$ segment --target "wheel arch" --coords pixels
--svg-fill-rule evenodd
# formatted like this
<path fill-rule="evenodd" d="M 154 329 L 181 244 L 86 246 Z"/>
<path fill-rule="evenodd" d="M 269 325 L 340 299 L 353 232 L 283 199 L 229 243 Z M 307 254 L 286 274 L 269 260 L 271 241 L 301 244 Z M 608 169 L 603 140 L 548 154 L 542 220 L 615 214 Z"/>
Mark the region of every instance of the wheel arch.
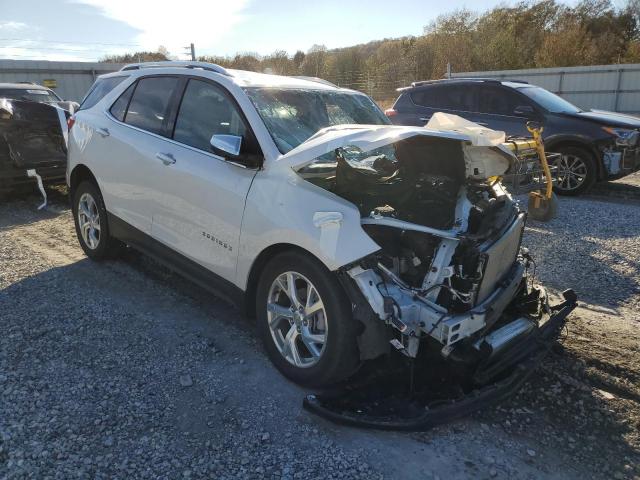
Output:
<path fill-rule="evenodd" d="M 97 180 L 91 171 L 86 165 L 82 164 L 77 164 L 74 168 L 71 173 L 69 179 L 69 186 L 71 197 L 73 197 L 73 193 L 75 189 L 81 182 L 87 180 L 93 183 L 99 188 Z"/>
<path fill-rule="evenodd" d="M 309 251 L 297 245 L 288 243 L 279 243 L 268 246 L 261 251 L 252 263 L 247 280 L 245 292 L 243 309 L 245 314 L 253 319 L 256 315 L 256 298 L 258 282 L 263 271 L 268 262 L 275 256 L 285 252 L 296 251 L 313 259 L 322 265 L 326 267 L 323 262 Z"/>
<path fill-rule="evenodd" d="M 558 136 L 545 139 L 544 143 L 546 151 L 553 152 L 553 148 L 572 147 L 580 148 L 589 152 L 594 158 L 597 170 L 597 178 L 602 180 L 605 176 L 605 170 L 601 155 L 596 146 L 591 142 L 581 137 L 573 136 Z"/>

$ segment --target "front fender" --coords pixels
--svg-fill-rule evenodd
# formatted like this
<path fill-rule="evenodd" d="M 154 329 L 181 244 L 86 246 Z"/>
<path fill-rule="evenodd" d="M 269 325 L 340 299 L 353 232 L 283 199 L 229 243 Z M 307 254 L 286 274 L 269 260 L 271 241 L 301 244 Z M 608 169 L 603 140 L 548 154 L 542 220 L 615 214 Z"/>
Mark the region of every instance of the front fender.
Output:
<path fill-rule="evenodd" d="M 360 223 L 360 214 L 356 206 L 333 194 L 304 180 L 291 169 L 274 169 L 261 170 L 256 176 L 248 195 L 240 235 L 238 265 L 236 275 L 236 285 L 245 291 L 252 265 L 261 252 L 273 245 L 282 244 L 289 244 L 297 246 L 309 252 L 321 261 L 328 269 L 333 271 L 374 252 L 380 248 L 363 230 Z"/>

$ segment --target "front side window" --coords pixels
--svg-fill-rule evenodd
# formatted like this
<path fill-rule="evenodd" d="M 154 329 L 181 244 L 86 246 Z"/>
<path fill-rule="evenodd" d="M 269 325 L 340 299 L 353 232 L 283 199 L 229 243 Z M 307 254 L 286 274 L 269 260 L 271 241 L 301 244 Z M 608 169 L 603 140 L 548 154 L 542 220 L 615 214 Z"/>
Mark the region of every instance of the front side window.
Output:
<path fill-rule="evenodd" d="M 128 77 L 126 76 L 117 76 L 98 79 L 83 100 L 78 110 L 82 110 L 90 108 L 96 104 L 119 84 Z"/>
<path fill-rule="evenodd" d="M 139 80 L 132 97 L 124 119 L 125 123 L 145 130 L 157 134 L 163 134 L 165 120 L 168 114 L 171 97 L 178 83 L 178 79 L 174 77 L 152 77 Z"/>
<path fill-rule="evenodd" d="M 185 90 L 176 120 L 173 139 L 184 144 L 206 151 L 211 151 L 210 144 L 211 137 L 216 134 L 226 134 L 247 137 L 247 130 L 242 117 L 233 103 L 221 90 L 210 83 L 198 80 L 190 79 Z"/>
<path fill-rule="evenodd" d="M 323 128 L 335 125 L 348 124 L 387 125 L 391 122 L 370 98 L 363 94 L 326 90 L 256 87 L 249 87 L 245 90 L 268 130 L 280 152 L 284 154 L 295 148 Z"/>
<path fill-rule="evenodd" d="M 482 86 L 479 97 L 479 111 L 483 113 L 510 116 L 514 116 L 515 109 L 519 106 L 528 105 L 527 101 L 508 89 L 491 86 Z"/>

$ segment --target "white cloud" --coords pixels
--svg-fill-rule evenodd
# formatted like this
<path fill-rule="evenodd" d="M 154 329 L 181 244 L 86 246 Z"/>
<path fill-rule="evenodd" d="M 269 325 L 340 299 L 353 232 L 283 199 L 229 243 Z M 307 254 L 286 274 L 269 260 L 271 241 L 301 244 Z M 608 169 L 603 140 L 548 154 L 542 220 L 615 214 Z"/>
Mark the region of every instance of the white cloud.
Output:
<path fill-rule="evenodd" d="M 178 2 L 165 3 L 154 0 L 75 0 L 79 3 L 91 5 L 102 11 L 105 16 L 121 21 L 141 31 L 136 40 L 144 49 L 156 50 L 159 45 L 166 46 L 173 55 L 183 55 L 185 46 L 192 42 L 196 45 L 196 54 L 199 49 L 212 49 L 221 38 L 243 19 L 242 13 L 250 0 L 182 0 Z"/>
<path fill-rule="evenodd" d="M 27 28 L 27 24 L 23 23 L 24 22 L 8 21 L 0 21 L 0 30 L 14 31 L 21 30 Z"/>

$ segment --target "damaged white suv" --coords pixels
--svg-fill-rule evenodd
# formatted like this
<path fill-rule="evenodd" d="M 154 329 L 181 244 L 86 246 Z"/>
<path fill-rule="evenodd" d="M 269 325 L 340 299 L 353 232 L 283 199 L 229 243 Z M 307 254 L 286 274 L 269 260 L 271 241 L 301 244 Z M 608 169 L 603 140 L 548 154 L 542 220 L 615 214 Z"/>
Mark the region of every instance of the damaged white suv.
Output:
<path fill-rule="evenodd" d="M 519 361 L 544 338 L 554 335 L 576 303 L 572 294 L 560 306 L 549 307 L 544 290 L 532 287 L 526 273 L 530 258 L 520 247 L 525 219 L 499 181 L 515 157 L 502 135 L 456 118 L 436 114 L 428 128 L 393 126 L 368 96 L 318 81 L 229 70 L 207 63 L 171 62 L 131 65 L 101 78 L 124 77 L 98 103 L 77 113 L 69 135 L 68 180 L 78 238 L 89 258 L 107 258 L 125 243 L 148 253 L 201 285 L 240 302 L 256 320 L 270 358 L 285 376 L 305 385 L 331 385 L 350 376 L 364 361 L 397 352 L 410 359 L 426 351 L 450 362 L 471 365 L 478 384 Z"/>

